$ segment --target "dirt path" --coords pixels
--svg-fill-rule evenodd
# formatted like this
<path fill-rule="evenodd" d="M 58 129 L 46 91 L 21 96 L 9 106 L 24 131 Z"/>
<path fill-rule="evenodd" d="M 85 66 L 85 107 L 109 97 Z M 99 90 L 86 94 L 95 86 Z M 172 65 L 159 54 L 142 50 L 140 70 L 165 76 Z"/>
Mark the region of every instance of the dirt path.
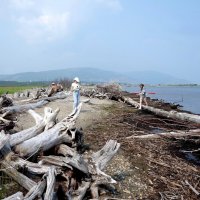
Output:
<path fill-rule="evenodd" d="M 82 127 L 84 129 L 97 121 L 102 119 L 106 114 L 108 114 L 103 108 L 108 107 L 113 104 L 113 102 L 109 100 L 104 99 L 102 100 L 93 98 L 87 103 L 83 103 L 83 105 L 79 116 L 75 126 L 78 128 Z M 54 111 L 56 108 L 60 108 L 60 111 L 58 115 L 58 121 L 62 120 L 64 118 L 69 114 L 72 112 L 73 106 L 73 101 L 72 96 L 71 96 L 66 99 L 60 99 L 49 103 L 47 106 L 48 107 L 52 108 Z M 18 116 L 18 120 L 16 125 L 16 129 L 21 130 L 26 129 L 34 125 L 35 123 L 33 118 L 32 118 L 30 114 L 26 113 L 23 113 Z M 43 116 L 44 112 L 44 107 L 40 108 L 35 109 L 35 111 L 39 114 Z M 82 97 L 81 96 L 81 101 L 86 99 L 88 98 Z"/>

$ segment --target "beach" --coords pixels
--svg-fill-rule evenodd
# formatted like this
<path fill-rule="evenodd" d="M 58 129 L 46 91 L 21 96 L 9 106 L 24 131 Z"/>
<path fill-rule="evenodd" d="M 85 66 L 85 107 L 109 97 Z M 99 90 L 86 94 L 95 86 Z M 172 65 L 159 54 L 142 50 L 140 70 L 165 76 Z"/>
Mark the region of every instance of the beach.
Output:
<path fill-rule="evenodd" d="M 146 140 L 134 139 L 134 136 L 156 133 L 158 131 L 166 132 L 170 130 L 177 131 L 181 131 L 199 128 L 198 124 L 192 123 L 187 123 L 177 120 L 156 116 L 151 113 L 140 110 L 121 101 L 115 101 L 107 99 L 92 98 L 87 102 L 88 97 L 81 96 L 81 101 L 86 102 L 82 106 L 80 114 L 74 126 L 79 129 L 82 128 L 84 133 L 85 153 L 95 152 L 102 148 L 108 140 L 115 140 L 121 144 L 120 149 L 111 161 L 107 166 L 104 171 L 117 181 L 117 183 L 109 186 L 106 190 L 108 192 L 102 192 L 100 199 L 105 199 L 107 196 L 118 199 L 136 199 L 153 200 L 162 198 L 160 196 L 166 197 L 170 194 L 176 196 L 178 200 L 184 197 L 184 199 L 192 200 L 196 198 L 196 194 L 192 193 L 189 187 L 182 183 L 187 180 L 192 184 L 196 183 L 195 178 L 199 173 L 199 166 L 192 161 L 188 161 L 184 153 L 179 151 L 187 147 L 182 143 L 182 139 L 164 138 L 153 140 Z M 49 102 L 46 106 L 53 109 L 60 108 L 58 116 L 58 121 L 63 120 L 72 110 L 73 104 L 72 95 L 64 99 L 60 99 Z M 15 131 L 23 130 L 35 125 L 32 117 L 27 113 L 23 113 L 18 116 Z M 44 107 L 35 109 L 36 112 L 43 115 Z M 156 105 L 156 102 L 151 101 L 149 105 Z M 170 105 L 158 104 L 163 108 Z M 139 101 L 138 97 L 134 95 L 134 99 Z M 128 92 L 123 95 L 132 96 Z"/>

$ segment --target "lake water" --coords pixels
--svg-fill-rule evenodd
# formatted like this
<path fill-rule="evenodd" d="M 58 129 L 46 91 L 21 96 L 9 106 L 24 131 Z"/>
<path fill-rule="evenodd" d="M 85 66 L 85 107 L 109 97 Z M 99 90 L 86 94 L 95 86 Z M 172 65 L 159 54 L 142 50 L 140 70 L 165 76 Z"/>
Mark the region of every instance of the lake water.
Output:
<path fill-rule="evenodd" d="M 153 86 L 155 87 L 146 86 L 145 89 L 147 93 L 147 96 L 151 98 L 152 99 L 156 99 L 163 100 L 166 102 L 168 102 L 182 105 L 184 107 L 180 108 L 184 110 L 190 111 L 196 114 L 200 114 L 200 86 Z M 137 86 L 132 86 L 130 87 L 124 87 L 123 89 L 129 92 L 139 92 L 139 87 Z M 148 92 L 154 92 L 157 94 L 148 94 Z"/>

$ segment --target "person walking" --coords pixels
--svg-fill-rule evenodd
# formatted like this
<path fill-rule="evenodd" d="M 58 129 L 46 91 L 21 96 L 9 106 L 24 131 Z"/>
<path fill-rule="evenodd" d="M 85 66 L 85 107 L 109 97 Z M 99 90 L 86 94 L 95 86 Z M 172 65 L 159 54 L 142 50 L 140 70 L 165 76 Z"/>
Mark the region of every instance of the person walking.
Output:
<path fill-rule="evenodd" d="M 144 88 L 144 84 L 141 84 L 139 85 L 140 89 L 140 94 L 139 92 L 140 100 L 139 109 L 143 108 L 142 107 L 142 101 L 144 101 L 147 107 L 148 105 L 146 97 L 146 92 Z"/>
<path fill-rule="evenodd" d="M 78 77 L 75 77 L 73 80 L 73 82 L 71 86 L 71 90 L 73 93 L 73 98 L 74 102 L 73 107 L 73 112 L 75 113 L 77 110 L 79 104 L 80 98 L 80 81 Z"/>

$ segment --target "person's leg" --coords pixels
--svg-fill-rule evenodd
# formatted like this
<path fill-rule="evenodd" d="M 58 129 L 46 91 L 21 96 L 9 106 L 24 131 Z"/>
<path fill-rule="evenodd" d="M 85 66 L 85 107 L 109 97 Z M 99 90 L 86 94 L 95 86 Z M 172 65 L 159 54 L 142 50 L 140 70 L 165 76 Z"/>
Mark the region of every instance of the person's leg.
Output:
<path fill-rule="evenodd" d="M 148 106 L 147 99 L 148 98 L 144 97 L 144 101 L 146 105 L 147 106 Z"/>
<path fill-rule="evenodd" d="M 77 108 L 80 102 L 80 91 L 78 91 L 77 94 Z"/>
<path fill-rule="evenodd" d="M 73 92 L 73 100 L 74 98 L 73 110 L 77 110 L 78 102 L 78 94 L 77 96 L 78 93 L 77 92 Z"/>
<path fill-rule="evenodd" d="M 143 97 L 141 94 L 140 98 L 140 102 L 139 109 L 143 108 L 142 107 L 142 103 Z"/>

